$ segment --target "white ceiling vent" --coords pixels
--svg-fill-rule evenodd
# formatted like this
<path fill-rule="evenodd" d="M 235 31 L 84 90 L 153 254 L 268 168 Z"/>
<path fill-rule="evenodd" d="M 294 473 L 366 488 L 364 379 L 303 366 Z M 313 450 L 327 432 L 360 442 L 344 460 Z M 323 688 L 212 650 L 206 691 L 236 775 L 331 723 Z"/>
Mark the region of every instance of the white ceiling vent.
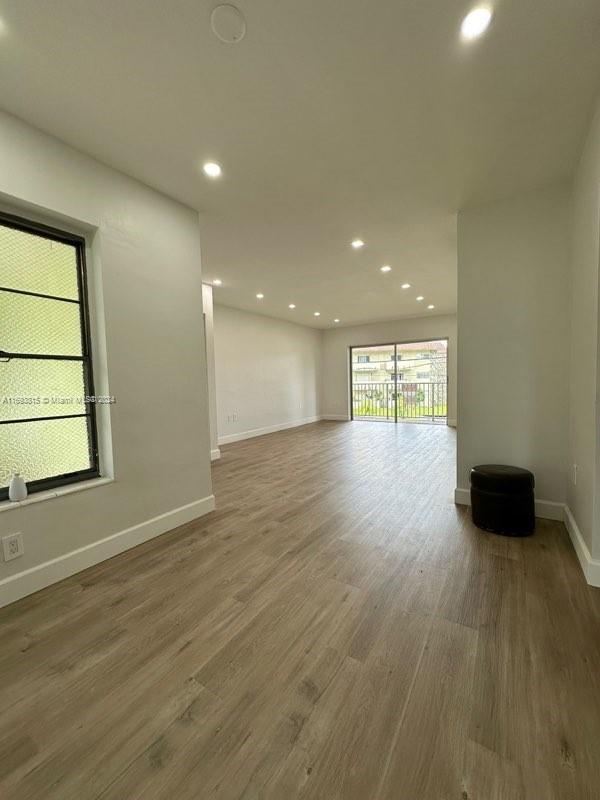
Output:
<path fill-rule="evenodd" d="M 222 4 L 215 7 L 211 14 L 211 26 L 214 33 L 220 41 L 230 44 L 237 43 L 243 39 L 246 33 L 246 21 L 241 11 L 235 6 L 228 4 Z"/>

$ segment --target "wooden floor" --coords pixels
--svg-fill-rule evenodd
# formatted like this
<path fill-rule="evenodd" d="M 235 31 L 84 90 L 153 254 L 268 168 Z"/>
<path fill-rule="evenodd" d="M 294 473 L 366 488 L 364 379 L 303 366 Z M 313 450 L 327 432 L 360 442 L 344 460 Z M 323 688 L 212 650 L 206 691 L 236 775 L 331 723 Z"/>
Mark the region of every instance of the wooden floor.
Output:
<path fill-rule="evenodd" d="M 355 800 L 593 800 L 600 797 L 600 591 L 587 587 L 562 524 L 542 520 L 532 539 L 513 540 L 476 531 L 464 509 L 454 507 L 454 431 L 445 427 L 323 422 L 227 446 L 214 472 L 218 511 L 0 611 L 0 796 L 4 800 L 192 800 L 208 798 Z"/>

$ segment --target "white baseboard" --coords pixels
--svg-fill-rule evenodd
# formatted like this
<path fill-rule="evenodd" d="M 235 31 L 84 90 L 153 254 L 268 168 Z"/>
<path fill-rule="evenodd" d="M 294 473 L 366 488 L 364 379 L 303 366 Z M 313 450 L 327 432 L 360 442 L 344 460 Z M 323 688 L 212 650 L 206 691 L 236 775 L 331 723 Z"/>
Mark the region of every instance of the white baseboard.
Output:
<path fill-rule="evenodd" d="M 210 512 L 215 509 L 215 497 L 211 495 L 165 513 L 37 566 L 3 579 L 0 583 L 0 607 L 4 606 L 116 555 Z"/>
<path fill-rule="evenodd" d="M 454 501 L 457 506 L 471 506 L 471 492 L 467 489 L 460 489 L 456 488 L 454 491 Z"/>
<path fill-rule="evenodd" d="M 447 419 L 447 425 L 450 427 L 456 428 L 457 426 L 457 420 L 455 419 Z"/>
<path fill-rule="evenodd" d="M 331 415 L 327 414 L 325 415 L 321 415 L 320 419 L 328 421 L 350 421 L 350 417 L 347 415 Z"/>
<path fill-rule="evenodd" d="M 565 507 L 564 503 L 553 501 L 539 500 L 535 499 L 535 512 L 536 516 L 543 519 L 556 520 L 564 522 L 564 511 Z"/>
<path fill-rule="evenodd" d="M 266 427 L 253 429 L 247 431 L 221 436 L 218 439 L 218 444 L 222 445 L 247 439 L 283 430 L 308 424 L 316 422 L 320 420 L 321 416 L 314 416 Z"/>
<path fill-rule="evenodd" d="M 539 518 L 564 521 L 564 503 L 535 499 L 535 515 Z M 471 506 L 470 490 L 461 488 L 455 488 L 454 499 L 456 504 L 460 505 Z"/>
<path fill-rule="evenodd" d="M 471 506 L 470 491 L 471 490 L 459 488 L 455 488 L 454 493 L 454 500 L 455 504 L 460 505 Z"/>
<path fill-rule="evenodd" d="M 221 458 L 221 453 L 219 448 L 218 448 L 211 450 L 211 461 L 217 460 Z"/>
<path fill-rule="evenodd" d="M 565 505 L 564 510 L 564 521 L 580 563 L 585 577 L 588 584 L 595 587 L 600 587 L 600 560 L 592 558 L 590 552 L 573 515 L 569 507 Z"/>

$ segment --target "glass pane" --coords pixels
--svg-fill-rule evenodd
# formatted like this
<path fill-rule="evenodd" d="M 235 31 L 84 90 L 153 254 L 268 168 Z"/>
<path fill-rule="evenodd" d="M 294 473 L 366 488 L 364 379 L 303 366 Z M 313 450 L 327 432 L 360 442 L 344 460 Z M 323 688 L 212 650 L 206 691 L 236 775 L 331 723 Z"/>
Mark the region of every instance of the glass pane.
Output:
<path fill-rule="evenodd" d="M 11 472 L 18 471 L 28 481 L 57 476 L 66 473 L 89 469 L 91 465 L 89 452 L 87 418 L 52 420 L 0 425 L 0 452 L 2 456 L 2 468 L 0 472 L 0 486 L 4 487 L 8 485 Z"/>
<path fill-rule="evenodd" d="M 352 367 L 353 375 L 358 382 L 394 382 L 394 345 L 382 345 L 380 346 L 374 346 L 356 347 L 352 349 Z"/>
<path fill-rule="evenodd" d="M 84 369 L 82 362 L 29 360 L 12 359 L 8 362 L 0 362 L 0 421 L 4 420 L 85 413 L 86 409 L 82 399 L 85 394 Z"/>
<path fill-rule="evenodd" d="M 447 340 L 435 340 L 407 343 L 398 343 L 394 352 L 394 345 L 352 347 L 352 409 L 354 419 L 445 423 L 447 414 Z"/>
<path fill-rule="evenodd" d="M 398 367 L 399 372 L 403 373 L 403 380 L 413 382 L 417 381 L 444 382 L 447 377 L 447 340 L 435 340 L 426 342 L 404 343 L 397 345 L 399 366 Z"/>
<path fill-rule="evenodd" d="M 352 349 L 352 386 L 353 414 L 354 418 L 377 419 L 391 422 L 395 421 L 395 372 L 394 345 L 356 347 Z"/>
<path fill-rule="evenodd" d="M 0 350 L 18 353 L 66 355 L 81 355 L 80 305 L 60 301 L 15 294 L 0 291 Z"/>
<path fill-rule="evenodd" d="M 419 342 L 397 344 L 398 356 L 398 418 L 403 421 L 434 422 L 446 423 L 447 412 L 447 340 L 435 340 Z"/>
<path fill-rule="evenodd" d="M 0 224 L 0 285 L 9 288 L 69 298 L 78 300 L 77 265 L 77 257 L 76 248 L 72 245 L 59 242 L 8 227 Z"/>

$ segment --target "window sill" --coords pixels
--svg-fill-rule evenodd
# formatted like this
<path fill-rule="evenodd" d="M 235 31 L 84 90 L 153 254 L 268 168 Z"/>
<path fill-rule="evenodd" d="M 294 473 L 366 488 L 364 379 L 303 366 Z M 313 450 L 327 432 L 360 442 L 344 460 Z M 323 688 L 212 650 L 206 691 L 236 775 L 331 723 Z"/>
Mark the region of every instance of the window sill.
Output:
<path fill-rule="evenodd" d="M 37 492 L 28 497 L 24 500 L 15 502 L 8 500 L 0 501 L 0 512 L 7 511 L 41 502 L 74 493 L 79 492 L 109 484 L 115 481 L 113 477 L 101 477 L 62 486 L 51 490 Z"/>

